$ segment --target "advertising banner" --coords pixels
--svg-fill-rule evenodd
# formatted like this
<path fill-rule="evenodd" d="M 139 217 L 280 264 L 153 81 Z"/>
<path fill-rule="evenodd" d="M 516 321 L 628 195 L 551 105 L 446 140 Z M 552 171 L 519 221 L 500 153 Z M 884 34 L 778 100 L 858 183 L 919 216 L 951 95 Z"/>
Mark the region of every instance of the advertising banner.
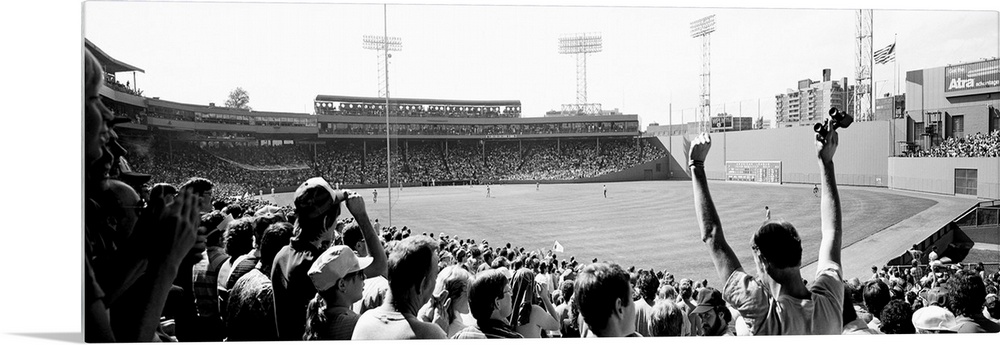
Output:
<path fill-rule="evenodd" d="M 978 94 L 1000 91 L 1000 60 L 984 61 L 946 67 L 944 84 L 945 90 L 945 96 L 954 96 Z"/>

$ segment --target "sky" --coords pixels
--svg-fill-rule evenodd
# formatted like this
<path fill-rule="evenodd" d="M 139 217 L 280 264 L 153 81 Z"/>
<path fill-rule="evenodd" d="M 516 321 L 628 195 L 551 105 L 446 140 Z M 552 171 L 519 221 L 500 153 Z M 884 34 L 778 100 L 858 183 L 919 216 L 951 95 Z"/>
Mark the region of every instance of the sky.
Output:
<path fill-rule="evenodd" d="M 587 55 L 587 101 L 628 114 L 638 114 L 643 128 L 652 121 L 662 124 L 694 120 L 700 88 L 701 40 L 690 36 L 690 22 L 715 14 L 717 30 L 710 34 L 712 112 L 774 119 L 774 97 L 804 79 L 820 80 L 822 68 L 831 68 L 833 79 L 849 78 L 853 84 L 856 45 L 855 9 L 691 8 L 593 4 L 507 5 L 351 4 L 291 3 L 95 2 L 84 3 L 84 36 L 115 58 L 146 70 L 134 78 L 146 96 L 193 104 L 224 103 L 230 90 L 240 86 L 250 93 L 250 106 L 257 110 L 310 113 L 315 95 L 378 96 L 378 53 L 362 48 L 362 35 L 387 35 L 402 38 L 402 50 L 390 55 L 389 86 L 391 97 L 473 100 L 521 100 L 523 117 L 534 117 L 576 101 L 576 56 L 557 53 L 557 41 L 563 33 L 601 33 L 604 51 Z M 873 51 L 896 42 L 900 81 L 908 70 L 934 67 L 998 56 L 998 12 L 978 10 L 909 10 L 874 10 Z M 895 91 L 896 64 L 875 66 L 877 94 Z M 118 77 L 132 80 L 131 72 Z"/>
<path fill-rule="evenodd" d="M 0 32 L 5 46 L 0 58 L 5 82 L 0 90 L 6 129 L 0 140 L 5 166 L 2 175 L 7 181 L 0 207 L 17 213 L 8 220 L 4 241 L 0 241 L 0 262 L 12 263 L 31 258 L 31 265 L 8 264 L 3 267 L 10 277 L 33 277 L 27 284 L 0 284 L 0 295 L 8 296 L 0 324 L 0 337 L 21 345 L 80 340 L 82 294 L 65 281 L 82 281 L 81 243 L 82 195 L 82 33 L 119 59 L 147 70 L 135 78 L 148 95 L 194 104 L 221 103 L 229 91 L 239 85 L 251 92 L 251 105 L 260 110 L 303 112 L 316 94 L 377 95 L 375 53 L 361 49 L 361 35 L 381 33 L 380 8 L 371 5 L 364 19 L 356 6 L 286 5 L 225 6 L 205 4 L 175 4 L 173 10 L 154 3 L 82 3 L 78 0 L 0 1 Z M 775 95 L 805 78 L 819 79 L 822 68 L 832 68 L 836 79 L 853 74 L 853 15 L 799 10 L 792 16 L 762 15 L 771 11 L 731 11 L 732 6 L 782 8 L 801 7 L 799 0 L 764 1 L 676 0 L 677 6 L 731 6 L 724 9 L 674 10 L 642 8 L 629 11 L 604 8 L 568 13 L 569 8 L 516 7 L 507 9 L 508 17 L 490 20 L 483 10 L 457 13 L 455 8 L 410 15 L 408 25 L 402 10 L 427 6 L 389 6 L 389 34 L 403 38 L 403 50 L 395 55 L 391 74 L 394 96 L 407 97 L 490 99 L 520 99 L 530 117 L 575 101 L 575 60 L 557 53 L 557 37 L 563 33 L 601 31 L 604 35 L 604 51 L 589 58 L 590 100 L 660 123 L 672 99 L 675 114 L 685 107 L 691 117 L 698 93 L 697 76 L 699 50 L 686 25 L 710 13 L 717 14 L 717 30 L 713 35 L 713 100 L 761 100 L 766 108 Z M 898 34 L 900 71 L 997 56 L 997 2 L 954 0 L 908 4 L 933 11 L 875 12 L 875 48 L 889 44 L 889 31 Z M 899 7 L 863 0 L 839 0 L 836 6 L 891 8 Z M 796 338 L 742 339 L 750 344 L 799 343 Z M 574 0 L 569 4 L 606 5 L 607 1 Z M 892 68 L 877 67 L 875 79 L 883 79 Z M 624 0 L 615 3 L 647 6 L 651 1 Z M 955 12 L 955 8 L 992 11 L 987 13 Z M 439 0 L 435 3 L 467 3 L 471 0 Z M 549 5 L 565 5 L 567 1 L 542 0 Z M 298 39 L 317 31 L 327 36 Z M 538 0 L 511 0 L 524 6 Z M 39 274 L 39 267 L 53 268 L 45 274 Z"/>

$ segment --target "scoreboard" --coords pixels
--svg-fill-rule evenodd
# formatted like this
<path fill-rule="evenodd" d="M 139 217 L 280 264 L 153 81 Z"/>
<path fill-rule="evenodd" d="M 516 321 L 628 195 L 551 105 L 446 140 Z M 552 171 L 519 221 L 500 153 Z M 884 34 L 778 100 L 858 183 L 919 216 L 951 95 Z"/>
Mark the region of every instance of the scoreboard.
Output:
<path fill-rule="evenodd" d="M 726 161 L 726 181 L 750 182 L 765 183 L 782 183 L 781 162 L 779 161 Z"/>

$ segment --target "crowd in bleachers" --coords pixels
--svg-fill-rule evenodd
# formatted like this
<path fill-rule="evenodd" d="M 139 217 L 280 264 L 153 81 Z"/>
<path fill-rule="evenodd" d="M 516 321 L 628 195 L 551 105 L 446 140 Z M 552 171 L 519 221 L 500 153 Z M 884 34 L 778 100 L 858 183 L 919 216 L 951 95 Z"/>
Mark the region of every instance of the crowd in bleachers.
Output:
<path fill-rule="evenodd" d="M 143 94 L 142 90 L 133 87 L 130 82 L 126 81 L 126 84 L 122 84 L 116 80 L 113 74 L 106 74 L 105 82 L 105 86 L 114 90 L 125 93 L 141 97 Z"/>
<path fill-rule="evenodd" d="M 616 122 L 611 123 L 597 121 L 567 124 L 561 123 L 502 124 L 471 125 L 465 124 L 390 124 L 390 134 L 397 135 L 480 135 L 511 136 L 533 134 L 603 133 L 619 133 L 636 132 L 637 128 L 628 128 L 624 123 Z M 332 127 L 321 126 L 319 133 L 324 134 L 349 134 L 386 135 L 386 125 L 381 123 L 338 123 Z"/>
<path fill-rule="evenodd" d="M 136 170 L 153 172 L 155 181 L 179 183 L 187 177 L 198 174 L 216 182 L 227 195 L 257 194 L 275 188 L 293 186 L 308 176 L 331 176 L 335 183 L 349 185 L 384 183 L 386 179 L 386 150 L 382 143 L 372 143 L 366 147 L 362 143 L 347 141 L 321 145 L 253 145 L 200 145 L 179 141 L 168 143 L 163 138 L 132 143 L 126 140 L 130 161 Z M 474 141 L 458 141 L 445 143 L 441 141 L 425 141 L 393 146 L 391 158 L 394 183 L 425 183 L 439 181 L 564 180 L 593 177 L 622 170 L 662 157 L 666 154 L 662 149 L 644 140 L 637 145 L 633 140 L 622 139 L 610 140 L 600 141 L 600 151 L 595 140 L 563 140 L 560 145 L 551 140 L 525 141 L 519 146 L 517 142 L 493 141 L 481 143 Z"/>
<path fill-rule="evenodd" d="M 520 106 L 463 106 L 415 105 L 407 104 L 405 105 L 391 105 L 390 110 L 390 117 L 437 117 L 460 118 L 520 118 Z M 335 107 L 329 106 L 325 103 L 318 103 L 315 109 L 317 114 L 324 115 L 347 116 L 385 116 L 385 105 L 368 103 L 341 103 Z"/>
<path fill-rule="evenodd" d="M 1000 130 L 995 130 L 988 134 L 979 133 L 966 135 L 962 137 L 950 137 L 941 142 L 941 144 L 928 150 L 919 150 L 910 154 L 910 156 L 919 157 L 1000 157 Z"/>

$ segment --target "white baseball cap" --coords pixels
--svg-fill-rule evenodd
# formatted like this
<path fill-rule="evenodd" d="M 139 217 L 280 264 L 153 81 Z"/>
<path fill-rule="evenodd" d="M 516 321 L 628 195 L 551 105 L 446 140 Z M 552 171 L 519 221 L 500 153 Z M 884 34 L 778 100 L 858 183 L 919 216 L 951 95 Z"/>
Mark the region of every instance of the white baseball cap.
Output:
<path fill-rule="evenodd" d="M 317 291 L 324 291 L 334 286 L 336 282 L 348 274 L 361 270 L 369 266 L 373 261 L 373 257 L 358 257 L 349 247 L 341 245 L 331 247 L 322 253 L 314 262 L 307 273 Z"/>

